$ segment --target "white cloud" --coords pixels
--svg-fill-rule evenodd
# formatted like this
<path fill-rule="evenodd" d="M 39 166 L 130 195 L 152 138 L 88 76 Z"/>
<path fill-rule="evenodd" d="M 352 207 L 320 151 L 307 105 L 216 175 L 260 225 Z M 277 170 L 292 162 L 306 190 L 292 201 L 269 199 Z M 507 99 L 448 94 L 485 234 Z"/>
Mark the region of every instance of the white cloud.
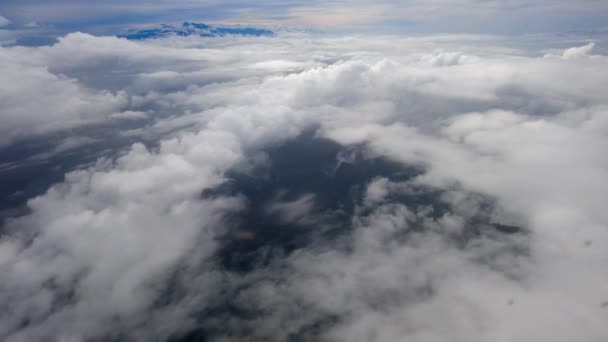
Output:
<path fill-rule="evenodd" d="M 436 52 L 435 54 L 429 55 L 423 57 L 423 61 L 425 61 L 435 66 L 448 66 L 455 65 L 470 62 L 474 62 L 478 59 L 474 56 L 468 56 L 458 52 Z"/>
<path fill-rule="evenodd" d="M 320 241 L 249 275 L 227 274 L 234 284 L 247 284 L 234 300 L 264 313 L 251 322 L 232 315 L 222 325 L 244 329 L 231 331 L 238 341 L 238 333 L 254 327 L 251 340 L 278 340 L 318 325 L 318 340 L 345 341 L 473 341 L 498 340 L 606 341 L 606 311 L 600 305 L 608 299 L 605 270 L 608 217 L 604 208 L 608 184 L 608 104 L 606 100 L 608 57 L 569 59 L 527 57 L 511 50 L 468 46 L 449 37 L 358 37 L 338 38 L 286 35 L 270 39 L 220 38 L 212 41 L 188 38 L 136 43 L 114 38 L 71 33 L 52 47 L 2 49 L 1 67 L 7 77 L 0 82 L 4 143 L 20 136 L 146 115 L 152 124 L 120 133 L 162 138 L 158 149 L 136 144 L 115 161 L 101 160 L 93 167 L 67 174 L 65 181 L 28 203 L 32 213 L 9 222 L 0 244 L 1 286 L 0 307 L 14 310 L 0 317 L 0 335 L 7 341 L 37 340 L 47 336 L 69 339 L 105 338 L 108 331 L 118 331 L 138 340 L 160 339 L 191 327 L 190 315 L 207 307 L 226 285 L 214 257 L 218 236 L 223 233 L 222 215 L 243 208 L 240 197 L 200 198 L 201 191 L 223 183 L 225 172 L 255 152 L 294 137 L 310 126 L 319 126 L 319 134 L 347 145 L 364 144 L 367 153 L 425 167 L 427 171 L 410 183 L 378 178 L 367 184 L 364 201 L 352 217 L 353 232 L 334 245 Z M 442 198 L 453 210 L 438 217 L 393 201 L 391 194 L 408 194 L 418 186 L 447 191 Z M 528 230 L 527 234 L 466 236 L 479 212 L 503 223 L 517 222 Z M 291 221 L 304 219 L 313 209 L 315 196 L 307 194 L 292 200 L 277 199 L 267 209 Z M 178 264 L 184 293 L 160 308 L 154 307 Z M 495 200 L 498 207 L 491 213 L 469 193 L 479 193 Z M 88 140 L 82 137 L 64 141 L 64 149 Z M 353 163 L 345 153 L 338 163 Z"/>
<path fill-rule="evenodd" d="M 593 49 L 595 45 L 594 43 L 589 43 L 589 44 L 579 47 L 575 47 L 567 49 L 563 52 L 562 57 L 562 58 L 566 59 L 570 59 L 579 58 L 584 56 L 588 56 L 589 54 Z"/>
<path fill-rule="evenodd" d="M 435 326 L 407 328 L 403 331 L 389 327 L 389 333 L 406 334 L 413 340 L 444 340 L 448 337 L 453 340 L 483 340 L 488 336 L 498 336 L 502 339 L 531 339 L 565 341 L 575 338 L 577 325 L 584 324 L 587 340 L 600 341 L 608 334 L 603 325 L 606 313 L 598 306 L 606 295 L 606 287 L 596 285 L 604 281 L 599 266 L 605 257 L 603 252 L 590 246 L 604 245 L 608 241 L 607 218 L 600 204 L 608 186 L 604 180 L 608 163 L 602 152 L 608 141 L 583 129 L 592 118 L 606 116 L 605 108 L 596 108 L 589 117 L 573 125 L 562 124 L 559 118 L 534 118 L 508 113 L 492 112 L 454 117 L 444 131 L 448 140 L 421 135 L 410 128 L 400 125 L 365 129 L 368 141 L 377 153 L 387 154 L 408 163 L 426 163 L 431 171 L 418 180 L 422 183 L 444 188 L 456 179 L 466 189 L 494 195 L 508 211 L 524 217 L 525 226 L 531 230 L 530 251 L 533 262 L 524 262 L 524 274 L 516 281 L 486 278 L 480 270 L 469 273 L 458 266 L 459 273 L 464 274 L 453 279 L 443 272 L 448 287 L 438 291 L 437 297 L 448 296 L 445 301 L 421 303 L 423 309 L 434 308 L 425 319 L 434 322 L 431 316 L 449 324 L 444 336 Z M 378 325 L 392 327 L 395 318 L 407 322 L 417 320 L 401 313 L 379 315 L 373 312 L 361 318 L 374 323 L 356 322 L 344 334 L 355 328 L 353 338 L 375 331 Z M 456 318 L 441 318 L 440 313 L 449 315 L 454 304 L 448 298 L 465 300 L 457 305 L 467 312 L 457 326 L 450 326 Z M 396 336 L 379 333 L 377 340 L 390 340 Z M 521 261 L 513 260 L 506 264 L 516 267 Z M 512 307 L 506 304 L 511 297 L 514 303 Z M 473 323 L 479 320 L 483 323 L 479 327 Z"/>
<path fill-rule="evenodd" d="M 30 59 L 20 59 L 19 55 L 28 53 L 18 48 L 1 48 L 3 53 L 0 59 L 0 69 L 4 77 L 0 85 L 0 111 L 2 112 L 0 134 L 0 146 L 8 144 L 19 138 L 95 123 L 103 122 L 106 117 L 127 104 L 127 96 L 123 93 L 112 93 L 104 90 L 98 91 L 84 88 L 75 80 L 62 75 L 50 73 L 46 66 L 38 65 Z M 17 54 L 13 54 L 11 50 L 16 50 Z"/>
<path fill-rule="evenodd" d="M 117 160 L 115 164 L 100 163 L 94 168 L 69 174 L 65 183 L 50 190 L 45 196 L 33 200 L 28 204 L 36 213 L 12 222 L 11 226 L 32 229 L 36 237 L 31 245 L 17 247 L 21 243 L 5 239 L 1 245 L 4 267 L 7 273 L 3 287 L 9 290 L 2 298 L 2 305 L 15 308 L 10 317 L 2 320 L 0 333 L 14 341 L 38 339 L 50 334 L 63 338 L 83 338 L 107 333 L 107 325 L 115 316 L 131 329 L 140 324 L 142 319 L 155 319 L 149 308 L 162 289 L 162 280 L 188 249 L 196 247 L 195 255 L 204 258 L 214 251 L 214 225 L 220 220 L 222 212 L 239 208 L 239 200 L 226 198 L 209 201 L 196 200 L 196 196 L 200 190 L 221 182 L 221 176 L 213 169 L 238 157 L 237 151 L 219 134 L 204 132 L 206 144 L 217 138 L 221 145 L 204 147 L 186 146 L 185 142 L 201 138 L 195 135 L 164 142 L 158 154 L 151 154 L 142 144 L 134 145 L 129 153 Z M 59 297 L 63 291 L 73 291 L 79 300 L 62 303 Z M 34 325 L 31 329 L 18 330 L 19 321 L 27 317 L 33 319 Z M 150 331 L 148 336 L 172 333 L 159 326 L 157 330 Z M 169 311 L 163 319 L 172 317 Z M 70 323 L 69 330 L 62 322 Z M 60 309 L 54 310 L 53 305 L 59 305 Z"/>

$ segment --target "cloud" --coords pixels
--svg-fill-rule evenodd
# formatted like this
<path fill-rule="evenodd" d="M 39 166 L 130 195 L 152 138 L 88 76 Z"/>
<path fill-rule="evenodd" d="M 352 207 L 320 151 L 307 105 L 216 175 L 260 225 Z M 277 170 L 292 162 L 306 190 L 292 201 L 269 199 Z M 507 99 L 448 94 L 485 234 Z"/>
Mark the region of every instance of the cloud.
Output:
<path fill-rule="evenodd" d="M 0 327 L 1 334 L 11 340 L 30 340 L 52 335 L 62 338 L 86 338 L 111 334 L 105 327 L 116 317 L 120 317 L 126 329 L 135 329 L 143 319 L 153 319 L 154 311 L 150 307 L 162 290 L 162 280 L 188 249 L 198 245 L 195 255 L 202 258 L 213 251 L 213 222 L 219 220 L 223 210 L 233 210 L 239 207 L 239 199 L 225 198 L 202 202 L 195 199 L 200 190 L 218 183 L 222 179 L 213 169 L 197 167 L 194 160 L 209 162 L 214 160 L 215 167 L 235 157 L 235 151 L 222 140 L 222 146 L 181 150 L 195 159 L 187 160 L 184 155 L 174 154 L 184 146 L 178 141 L 166 141 L 158 154 L 151 154 L 142 144 L 134 145 L 129 153 L 112 164 L 99 163 L 96 167 L 69 174 L 65 183 L 50 190 L 45 196 L 32 200 L 28 205 L 37 213 L 14 221 L 9 227 L 23 227 L 36 236 L 32 244 L 24 245 L 17 241 L 7 240 L 2 242 L 3 266 L 8 273 L 3 286 L 8 292 L 2 298 L 2 306 L 16 308 L 3 318 Z M 173 331 L 163 331 L 163 325 L 149 335 L 165 336 Z M 24 319 L 30 320 L 31 328 L 21 330 L 18 325 Z M 56 251 L 56 257 L 50 257 L 47 253 Z M 69 329 L 61 322 L 71 321 Z M 73 295 L 77 300 L 68 299 Z M 26 305 L 16 305 L 27 301 Z M 138 330 L 135 335 L 144 333 Z"/>
<path fill-rule="evenodd" d="M 588 339 L 600 341 L 607 334 L 601 323 L 606 314 L 596 306 L 605 294 L 604 289 L 594 286 L 601 276 L 596 269 L 575 267 L 575 263 L 593 263 L 597 252 L 589 248 L 591 241 L 604 245 L 608 236 L 604 228 L 606 218 L 599 205 L 606 183 L 602 181 L 606 160 L 600 153 L 605 140 L 592 137 L 579 123 L 572 126 L 543 119 L 532 119 L 508 113 L 486 113 L 455 117 L 445 131 L 449 142 L 421 136 L 405 126 L 371 128 L 368 132 L 372 149 L 407 162 L 429 163 L 430 172 L 419 179 L 420 183 L 445 188 L 452 179 L 463 183 L 464 188 L 495 195 L 508 211 L 524 217 L 525 226 L 531 230 L 530 251 L 534 260 L 534 276 L 524 271 L 524 280 L 513 281 L 504 279 L 494 283 L 494 276 L 477 273 L 475 284 L 484 284 L 477 291 L 474 284 L 456 284 L 448 277 L 441 280 L 449 287 L 438 291 L 436 297 L 447 296 L 439 302 L 431 300 L 415 306 L 417 315 L 431 307 L 434 313 L 424 317 L 438 317 L 439 313 L 450 315 L 450 308 L 440 308 L 443 304 L 462 308 L 470 305 L 474 312 L 468 312 L 458 326 L 448 326 L 445 336 L 435 325 L 425 326 L 429 321 L 438 322 L 427 318 L 416 320 L 398 307 L 397 312 L 369 309 L 363 313 L 357 312 L 355 321 L 347 324 L 337 337 L 355 338 L 372 334 L 376 340 L 388 340 L 405 334 L 413 340 L 437 339 L 471 340 L 471 335 L 481 339 L 487 334 L 509 338 L 567 340 L 574 338 L 572 323 L 584 315 Z M 525 325 L 519 316 L 531 312 L 542 313 L 543 319 L 534 319 L 533 325 Z M 456 282 L 471 280 L 465 265 L 450 267 L 465 275 Z M 394 321 L 419 322 L 420 326 L 406 326 L 400 331 Z M 606 115 L 603 108 L 592 110 L 591 117 Z M 508 267 L 517 267 L 519 261 L 507 261 Z M 454 323 L 455 319 L 439 318 L 440 322 Z M 553 329 L 539 328 L 537 324 L 558 327 Z M 576 286 L 569 278 L 576 272 Z M 369 191 L 377 193 L 378 182 Z M 483 322 L 481 327 L 472 323 L 479 319 Z M 448 298 L 458 300 L 458 304 L 449 302 Z M 473 318 L 476 311 L 482 316 Z"/>
<path fill-rule="evenodd" d="M 281 196 L 279 193 L 279 197 L 274 199 L 272 202 L 267 205 L 266 210 L 268 215 L 274 215 L 278 216 L 280 221 L 284 223 L 309 223 L 314 207 L 314 194 L 305 194 L 291 201 L 281 200 Z"/>
<path fill-rule="evenodd" d="M 286 262 L 284 273 L 278 276 L 281 286 L 276 286 L 276 273 L 268 272 L 266 278 L 242 293 L 238 300 L 244 306 L 262 307 L 269 317 L 255 321 L 259 328 L 254 330 L 256 340 L 272 339 L 283 340 L 293 336 L 328 341 L 388 341 L 405 338 L 415 341 L 470 340 L 494 333 L 509 339 L 510 330 L 502 330 L 501 325 L 513 323 L 514 308 L 509 306 L 509 300 L 516 297 L 518 302 L 525 291 L 517 281 L 508 279 L 507 273 L 512 270 L 503 269 L 501 264 L 510 265 L 516 262 L 517 256 L 499 249 L 521 242 L 485 238 L 485 242 L 475 248 L 475 239 L 463 251 L 450 246 L 450 240 L 442 235 L 445 230 L 453 231 L 455 225 L 462 228 L 466 221 L 455 214 L 436 221 L 420 213 L 413 212 L 403 205 L 387 204 L 376 207 L 370 214 L 355 217 L 353 239 L 343 244 L 328 245 L 294 254 Z M 415 222 L 424 222 L 424 233 L 418 234 L 413 232 Z M 487 264 L 478 263 L 473 259 L 486 254 L 494 256 L 487 259 Z M 305 329 L 311 325 L 320 326 L 319 330 Z M 404 234 L 409 234 L 409 239 L 400 239 Z"/>
<path fill-rule="evenodd" d="M 425 56 L 424 55 L 423 60 L 433 65 L 438 66 L 449 66 L 464 63 L 477 61 L 475 56 L 470 56 L 464 55 L 458 52 L 438 52 L 431 55 Z"/>
<path fill-rule="evenodd" d="M 566 59 L 570 59 L 579 58 L 583 56 L 587 56 L 593 49 L 595 45 L 594 43 L 589 43 L 589 44 L 579 47 L 575 47 L 567 49 L 563 52 L 562 57 L 562 58 Z"/>
<path fill-rule="evenodd" d="M 158 144 L 132 144 L 118 156 L 66 174 L 65 180 L 28 202 L 29 214 L 8 221 L 0 245 L 0 266 L 3 276 L 0 294 L 0 335 L 6 341 L 29 341 L 51 336 L 59 340 L 115 339 L 164 340 L 200 327 L 225 340 L 284 340 L 297 337 L 330 341 L 460 341 L 503 340 L 604 341 L 608 335 L 605 325 L 606 277 L 605 270 L 608 217 L 604 209 L 608 165 L 607 150 L 606 56 L 572 59 L 534 57 L 541 51 L 521 51 L 471 43 L 462 37 L 326 37 L 288 33 L 271 39 L 232 37 L 214 39 L 178 38 L 142 43 L 75 33 L 46 48 L 3 47 L 0 67 L 8 77 L 1 84 L 4 143 L 68 129 L 121 122 L 110 129 Z M 361 150 L 362 159 L 380 157 L 423 171 L 410 180 L 375 177 L 360 185 L 362 195 L 337 238 L 317 239 L 282 257 L 268 253 L 269 262 L 247 273 L 225 269 L 217 257 L 230 226 L 227 219 L 243 210 L 247 204 L 239 193 L 208 198 L 200 195 L 225 183 L 231 170 L 254 156 L 295 137 L 310 127 L 348 148 L 337 156 L 337 169 L 358 163 L 348 151 Z M 322 201 L 308 191 L 292 198 L 277 197 L 265 209 L 286 221 L 306 222 Z M 257 314 L 249 316 L 213 310 L 228 297 L 231 304 Z M 78 132 L 58 147 L 65 150 L 91 139 Z M 414 205 L 399 198 L 419 195 L 434 199 L 433 204 Z M 497 233 L 496 225 L 523 227 L 517 234 Z M 263 62 L 283 61 L 271 68 Z"/>
<path fill-rule="evenodd" d="M 98 91 L 84 88 L 75 80 L 60 74 L 49 73 L 48 67 L 30 58 L 29 63 L 19 57 L 29 52 L 21 48 L 3 48 L 0 68 L 6 77 L 0 84 L 0 97 L 2 101 L 0 108 L 3 114 L 0 119 L 2 123 L 0 145 L 6 145 L 17 139 L 21 138 L 104 121 L 107 116 L 125 106 L 128 100 L 125 93 L 114 93 L 104 90 Z"/>
<path fill-rule="evenodd" d="M 0 16 L 0 28 L 3 27 L 7 26 L 12 23 L 11 22 L 11 21 L 5 17 L 1 15 Z"/>
<path fill-rule="evenodd" d="M 354 8 L 338 6 L 334 7 L 323 7 L 319 6 L 311 7 L 293 7 L 288 9 L 288 15 L 291 25 L 297 26 L 323 28 L 334 27 L 341 27 L 365 24 L 373 23 L 386 14 L 387 8 L 381 5 L 374 6 L 358 6 Z"/>
<path fill-rule="evenodd" d="M 125 120 L 131 120 L 144 119 L 148 117 L 147 113 L 146 112 L 136 111 L 127 111 L 123 112 L 115 113 L 109 116 L 114 119 Z"/>

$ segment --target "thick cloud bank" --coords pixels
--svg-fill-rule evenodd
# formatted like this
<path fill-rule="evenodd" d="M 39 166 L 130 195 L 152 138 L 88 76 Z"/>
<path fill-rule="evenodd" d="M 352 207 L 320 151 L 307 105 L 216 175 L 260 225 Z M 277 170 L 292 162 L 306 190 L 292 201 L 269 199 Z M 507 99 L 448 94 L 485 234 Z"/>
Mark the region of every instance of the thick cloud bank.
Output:
<path fill-rule="evenodd" d="M 105 129 L 111 124 L 114 136 L 158 141 L 158 145 L 137 143 L 90 166 L 69 173 L 43 195 L 28 200 L 29 213 L 6 221 L 0 241 L 0 337 L 6 341 L 159 341 L 205 335 L 211 340 L 294 341 L 606 341 L 608 337 L 608 213 L 604 210 L 608 192 L 608 57 L 593 54 L 593 43 L 550 53 L 501 47 L 501 37 L 362 37 L 328 38 L 296 34 L 273 37 L 175 38 L 143 42 L 73 33 L 49 47 L 0 47 L 0 145 L 7 146 L 54 133 L 69 137 L 49 149 L 61 154 L 79 142 L 92 143 L 83 127 Z M 314 130 L 313 139 L 338 143 L 287 158 L 278 169 L 276 148 Z M 268 221 L 235 223 L 233 218 L 254 208 L 274 223 L 259 231 Z M 286 247 L 263 239 L 286 235 L 285 228 L 307 237 Z M 222 258 L 240 248 L 247 250 L 248 266 L 239 269 Z M 256 195 L 262 187 L 235 180 L 235 174 L 270 184 L 269 196 Z M 386 173 L 365 165 L 381 160 L 392 165 Z M 325 176 L 340 192 L 323 192 Z M 318 168 L 318 176 L 300 179 Z"/>

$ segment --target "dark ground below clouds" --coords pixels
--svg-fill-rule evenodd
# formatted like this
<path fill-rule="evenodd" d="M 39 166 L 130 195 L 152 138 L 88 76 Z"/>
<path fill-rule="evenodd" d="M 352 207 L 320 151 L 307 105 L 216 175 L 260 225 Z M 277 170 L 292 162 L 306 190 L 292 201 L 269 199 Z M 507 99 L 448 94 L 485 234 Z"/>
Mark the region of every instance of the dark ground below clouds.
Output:
<path fill-rule="evenodd" d="M 139 142 L 144 143 L 150 150 L 158 147 L 158 139 L 138 136 L 121 135 L 120 132 L 136 129 L 152 123 L 154 119 L 139 119 L 133 120 L 116 122 L 100 125 L 85 126 L 36 137 L 19 140 L 7 146 L 0 148 L 0 235 L 5 221 L 10 218 L 27 214 L 28 210 L 26 204 L 29 199 L 43 194 L 53 185 L 63 181 L 67 172 L 92 166 L 100 158 L 116 158 L 134 143 Z M 76 143 L 72 146 L 64 150 L 59 151 L 55 149 L 71 138 L 81 138 L 88 139 L 81 143 Z"/>
<path fill-rule="evenodd" d="M 247 172 L 231 171 L 228 182 L 215 189 L 202 192 L 203 197 L 242 195 L 246 198 L 247 208 L 236 216 L 226 218 L 230 230 L 222 239 L 217 261 L 225 272 L 244 276 L 253 271 L 268 270 L 272 272 L 274 263 L 289 256 L 292 252 L 321 243 L 327 245 L 352 232 L 352 218 L 357 210 L 361 210 L 367 186 L 375 178 L 384 177 L 396 182 L 405 182 L 424 172 L 420 166 L 407 166 L 382 158 L 369 156 L 365 151 L 364 146 L 344 147 L 330 140 L 315 137 L 314 131 L 308 131 L 297 138 L 267 150 L 267 161 Z M 244 320 L 254 320 L 265 314 L 256 308 L 242 307 L 234 300 L 243 285 L 236 285 L 227 280 L 224 296 L 216 307 L 204 310 L 198 318 L 201 327 L 171 340 L 177 342 L 212 341 L 215 335 L 228 333 L 217 327 L 208 328 L 206 320 L 217 322 L 218 317 L 237 317 Z M 442 190 L 420 188 L 413 194 L 389 195 L 391 201 L 404 204 L 412 210 L 430 208 L 432 217 L 438 218 L 450 210 L 450 205 L 441 200 Z M 313 195 L 314 205 L 305 221 L 288 222 L 267 209 L 269 204 L 279 199 L 283 201 L 294 201 L 307 195 Z M 470 218 L 471 229 L 466 233 L 471 237 L 483 234 L 482 229 L 491 229 L 493 234 L 510 234 L 520 232 L 520 228 L 491 222 L 489 216 L 480 214 Z M 320 332 L 339 321 L 340 317 L 319 317 L 318 321 L 290 337 L 290 341 L 314 341 Z M 495 205 L 493 200 L 475 194 L 487 209 Z M 351 161 L 338 164 L 337 158 L 340 154 L 352 156 Z"/>

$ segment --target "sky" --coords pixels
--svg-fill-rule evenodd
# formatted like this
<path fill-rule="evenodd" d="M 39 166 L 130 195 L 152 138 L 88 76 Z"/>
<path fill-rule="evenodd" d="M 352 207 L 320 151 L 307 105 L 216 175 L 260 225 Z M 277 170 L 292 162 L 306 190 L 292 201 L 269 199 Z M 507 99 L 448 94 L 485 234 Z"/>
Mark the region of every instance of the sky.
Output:
<path fill-rule="evenodd" d="M 565 32 L 576 30 L 606 30 L 605 20 L 608 4 L 601 0 L 583 0 L 574 2 L 563 0 L 510 0 L 504 1 L 482 0 L 451 0 L 369 1 L 363 0 L 345 1 L 341 0 L 327 1 L 254 1 L 240 0 L 214 1 L 206 0 L 171 1 L 135 0 L 98 2 L 75 0 L 42 1 L 30 0 L 4 0 L 0 6 L 0 13 L 17 28 L 36 23 L 69 30 L 109 30 L 122 25 L 136 23 L 154 23 L 170 21 L 196 20 L 237 24 L 247 24 L 312 29 L 343 29 L 388 30 L 424 32 L 514 33 Z"/>
<path fill-rule="evenodd" d="M 604 1 L 435 1 L 395 2 L 251 2 L 77 1 L 3 1 L 0 5 L 0 285 L 0 340 L 10 342 L 51 341 L 170 341 L 473 342 L 496 341 L 604 342 L 608 340 L 608 213 L 604 207 L 608 199 L 608 56 L 604 41 L 606 5 Z M 271 28 L 274 36 L 223 35 L 212 37 L 168 35 L 152 39 L 132 40 L 115 36 L 126 29 L 185 21 Z M 53 39 L 34 41 L 36 35 Z"/>

